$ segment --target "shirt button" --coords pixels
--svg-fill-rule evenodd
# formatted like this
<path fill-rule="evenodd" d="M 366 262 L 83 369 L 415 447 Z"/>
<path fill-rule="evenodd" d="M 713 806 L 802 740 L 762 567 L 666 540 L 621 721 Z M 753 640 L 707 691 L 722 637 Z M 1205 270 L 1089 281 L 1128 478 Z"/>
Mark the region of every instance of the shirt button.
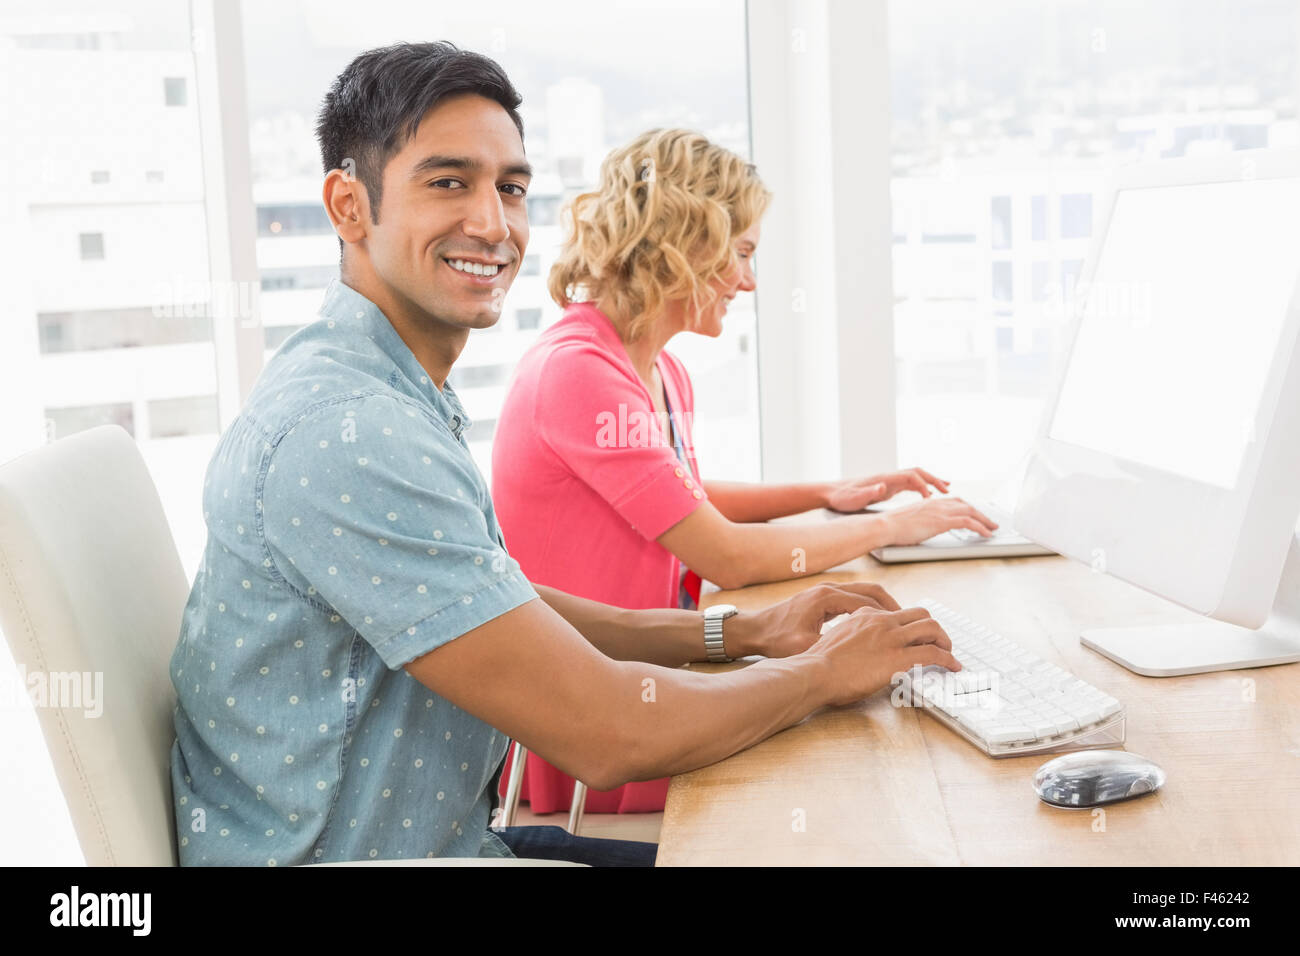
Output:
<path fill-rule="evenodd" d="M 684 485 L 688 490 L 694 487 L 691 480 L 688 479 L 684 481 Z"/>
<path fill-rule="evenodd" d="M 692 493 L 696 499 L 700 499 L 704 496 L 700 490 L 697 490 Z"/>
<path fill-rule="evenodd" d="M 674 472 L 675 476 L 679 478 L 683 476 L 683 470 L 679 467 L 680 468 L 675 468 Z"/>

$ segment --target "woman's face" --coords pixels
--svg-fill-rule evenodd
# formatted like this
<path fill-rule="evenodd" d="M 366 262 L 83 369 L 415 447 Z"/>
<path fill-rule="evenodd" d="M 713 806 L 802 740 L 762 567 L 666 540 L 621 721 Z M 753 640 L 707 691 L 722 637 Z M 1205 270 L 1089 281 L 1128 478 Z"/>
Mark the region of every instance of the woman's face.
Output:
<path fill-rule="evenodd" d="M 757 286 L 753 266 L 753 259 L 760 236 L 760 225 L 756 223 L 734 239 L 734 245 L 740 265 L 728 274 L 711 281 L 709 285 L 711 296 L 710 302 L 703 307 L 699 323 L 693 330 L 712 337 L 720 336 L 722 329 L 722 320 L 732 299 L 741 291 L 751 291 Z"/>

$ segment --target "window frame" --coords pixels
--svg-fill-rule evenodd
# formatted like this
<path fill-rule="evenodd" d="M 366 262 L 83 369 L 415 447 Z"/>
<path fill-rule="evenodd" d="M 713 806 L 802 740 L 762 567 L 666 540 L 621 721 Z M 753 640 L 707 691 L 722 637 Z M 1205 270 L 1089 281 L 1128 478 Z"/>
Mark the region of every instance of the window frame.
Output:
<path fill-rule="evenodd" d="M 199 116 L 209 257 L 209 278 L 214 295 L 213 328 L 220 427 L 222 431 L 238 416 L 265 362 L 265 339 L 259 304 L 260 282 L 256 253 L 257 221 L 253 195 L 243 43 L 241 4 L 210 0 L 193 0 L 191 7 L 196 99 Z M 219 302 L 250 304 L 249 315 L 220 315 Z"/>
<path fill-rule="evenodd" d="M 893 314 L 889 37 L 887 3 L 839 3 L 822 0 L 746 0 L 751 154 L 774 198 L 766 216 L 756 260 L 761 465 L 763 481 L 804 481 L 877 472 L 898 467 Z M 827 269 L 824 263 L 854 263 L 854 269 Z"/>

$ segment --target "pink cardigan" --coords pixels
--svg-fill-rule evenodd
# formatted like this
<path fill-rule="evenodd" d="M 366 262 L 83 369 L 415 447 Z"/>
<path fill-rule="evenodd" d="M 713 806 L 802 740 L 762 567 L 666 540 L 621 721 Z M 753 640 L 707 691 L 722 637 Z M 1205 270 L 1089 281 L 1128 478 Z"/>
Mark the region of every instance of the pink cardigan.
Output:
<path fill-rule="evenodd" d="M 664 350 L 657 361 L 676 428 L 680 430 L 689 467 L 680 461 L 612 322 L 590 302 L 570 305 L 559 322 L 545 330 L 515 370 L 493 439 L 492 497 L 508 551 L 518 561 L 529 580 L 593 600 L 628 608 L 676 608 L 681 563 L 654 539 L 693 512 L 705 498 L 692 443 L 693 389 L 681 361 Z M 568 809 L 573 780 L 532 754 L 525 768 L 523 796 L 538 814 Z M 588 812 L 633 812 L 662 810 L 668 780 L 658 780 L 588 794 Z"/>

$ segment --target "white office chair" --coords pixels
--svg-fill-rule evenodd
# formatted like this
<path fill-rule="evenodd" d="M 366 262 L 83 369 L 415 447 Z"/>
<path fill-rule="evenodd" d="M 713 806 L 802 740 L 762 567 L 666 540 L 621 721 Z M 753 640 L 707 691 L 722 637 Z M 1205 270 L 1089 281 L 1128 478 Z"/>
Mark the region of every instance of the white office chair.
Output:
<path fill-rule="evenodd" d="M 94 718 L 75 708 L 37 707 L 37 716 L 87 864 L 176 866 L 178 861 L 169 766 L 175 697 L 168 670 L 189 588 L 157 491 L 133 439 L 119 426 L 103 426 L 56 441 L 0 467 L 0 621 L 16 660 L 30 674 L 103 674 L 102 714 Z M 366 861 L 357 865 L 567 865 L 559 861 L 462 858 Z"/>

